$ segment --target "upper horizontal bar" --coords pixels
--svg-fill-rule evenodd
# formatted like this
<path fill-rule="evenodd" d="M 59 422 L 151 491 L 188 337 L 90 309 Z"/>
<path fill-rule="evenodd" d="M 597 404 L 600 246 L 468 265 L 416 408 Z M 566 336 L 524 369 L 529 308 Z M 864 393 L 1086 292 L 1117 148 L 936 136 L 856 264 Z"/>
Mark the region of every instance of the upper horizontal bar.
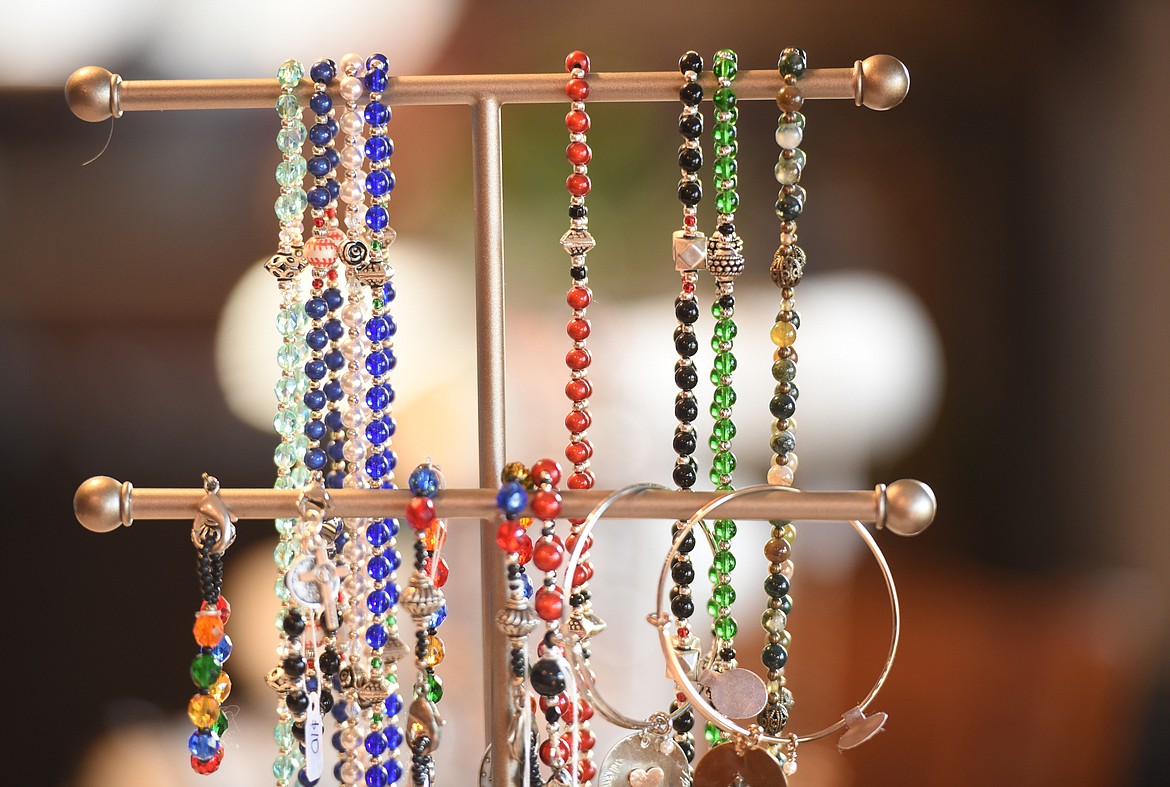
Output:
<path fill-rule="evenodd" d="M 67 81 L 65 92 L 70 111 L 85 121 L 98 122 L 128 111 L 165 110 L 273 108 L 281 90 L 277 79 L 155 80 L 124 81 L 121 76 L 94 65 L 76 70 Z M 485 100 L 497 103 L 566 103 L 565 74 L 515 74 L 505 75 L 392 76 L 384 95 L 390 105 L 471 105 Z M 901 61 L 889 55 L 873 55 L 847 68 L 808 69 L 799 81 L 802 94 L 807 99 L 852 99 L 856 104 L 880 111 L 900 104 L 909 91 L 909 72 Z M 682 78 L 678 72 L 590 73 L 588 102 L 677 101 Z M 777 71 L 740 71 L 735 82 L 737 100 L 773 99 L 784 82 Z M 312 94 L 312 83 L 305 79 L 298 90 L 302 101 Z M 716 83 L 709 72 L 700 81 L 709 89 Z"/>
<path fill-rule="evenodd" d="M 720 507 L 720 517 L 748 520 L 786 519 L 815 521 L 858 520 L 882 526 L 902 535 L 914 535 L 927 528 L 935 516 L 936 502 L 932 489 L 919 481 L 903 479 L 865 491 L 818 492 L 777 489 L 733 500 Z M 77 490 L 74 500 L 75 515 L 84 527 L 96 532 L 107 532 L 141 519 L 193 519 L 206 493 L 201 489 L 138 489 L 109 477 L 99 476 L 88 479 Z M 651 490 L 616 500 L 604 514 L 608 518 L 684 519 L 721 494 L 717 492 L 683 492 Z M 297 518 L 299 490 L 221 488 L 219 495 L 238 519 Z M 344 517 L 400 517 L 413 494 L 407 490 L 340 490 L 330 490 L 329 515 Z M 446 489 L 434 496 L 437 512 L 443 518 L 492 518 L 497 514 L 496 489 Z M 564 517 L 583 518 L 610 494 L 609 490 L 562 490 Z"/>

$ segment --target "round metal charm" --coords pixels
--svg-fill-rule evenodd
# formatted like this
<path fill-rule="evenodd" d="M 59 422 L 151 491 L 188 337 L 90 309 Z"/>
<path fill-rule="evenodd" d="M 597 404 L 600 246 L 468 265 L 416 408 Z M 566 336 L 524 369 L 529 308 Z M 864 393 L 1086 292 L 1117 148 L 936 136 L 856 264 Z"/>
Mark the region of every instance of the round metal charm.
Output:
<path fill-rule="evenodd" d="M 711 703 L 719 712 L 731 719 L 742 719 L 755 718 L 765 707 L 767 700 L 767 689 L 762 679 L 752 671 L 740 667 L 712 674 L 706 680 L 706 685 L 710 692 Z"/>
<path fill-rule="evenodd" d="M 352 268 L 360 267 L 365 265 L 369 258 L 369 249 L 365 242 L 360 239 L 345 240 L 340 246 L 338 256 L 344 264 Z"/>
<path fill-rule="evenodd" d="M 739 755 L 734 744 L 726 743 L 715 747 L 702 757 L 694 771 L 693 787 L 773 787 L 788 784 L 781 763 L 764 749 L 749 748 Z"/>
<path fill-rule="evenodd" d="M 690 766 L 680 747 L 671 738 L 635 733 L 620 740 L 606 755 L 598 771 L 598 787 L 690 787 L 693 781 Z"/>

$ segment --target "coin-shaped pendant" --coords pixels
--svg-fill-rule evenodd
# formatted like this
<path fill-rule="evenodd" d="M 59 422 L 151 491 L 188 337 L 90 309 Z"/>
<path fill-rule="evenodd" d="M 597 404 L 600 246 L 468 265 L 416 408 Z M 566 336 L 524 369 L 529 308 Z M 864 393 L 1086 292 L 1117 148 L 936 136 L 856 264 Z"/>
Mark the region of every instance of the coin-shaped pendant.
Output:
<path fill-rule="evenodd" d="M 763 709 L 767 701 L 767 689 L 762 679 L 752 671 L 741 668 L 734 668 L 722 672 L 710 674 L 707 683 L 712 704 L 719 712 L 731 719 L 746 719 L 756 717 Z"/>
<path fill-rule="evenodd" d="M 733 743 L 725 743 L 715 747 L 702 757 L 694 771 L 693 787 L 774 787 L 788 783 L 780 762 L 764 749 L 752 748 L 745 750 L 741 756 Z"/>
<path fill-rule="evenodd" d="M 620 740 L 607 753 L 598 772 L 598 787 L 690 787 L 693 781 L 690 766 L 679 746 L 672 739 L 660 736 L 646 736 L 637 732 Z"/>

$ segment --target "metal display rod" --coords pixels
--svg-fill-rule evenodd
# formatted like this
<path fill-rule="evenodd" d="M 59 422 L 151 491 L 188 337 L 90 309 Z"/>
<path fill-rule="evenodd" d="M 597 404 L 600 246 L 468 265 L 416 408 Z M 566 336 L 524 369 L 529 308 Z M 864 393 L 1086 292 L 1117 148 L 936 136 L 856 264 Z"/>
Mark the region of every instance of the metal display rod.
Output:
<path fill-rule="evenodd" d="M 904 536 L 920 534 L 934 519 L 936 504 L 932 490 L 920 481 L 904 479 L 866 491 L 794 491 L 782 489 L 728 502 L 721 507 L 722 516 L 739 520 L 786 519 L 812 521 L 864 521 Z M 129 527 L 136 519 L 159 520 L 192 520 L 206 492 L 201 489 L 140 489 L 106 476 L 96 476 L 81 484 L 74 498 L 74 513 L 83 526 L 94 532 L 108 532 L 123 526 Z M 608 518 L 685 520 L 723 492 L 679 492 L 650 490 L 612 502 L 604 514 Z M 242 520 L 298 517 L 299 490 L 221 488 L 218 494 L 234 515 Z M 400 517 L 413 493 L 408 490 L 339 490 L 329 490 L 327 516 L 352 517 Z M 491 519 L 496 511 L 496 489 L 444 489 L 434 496 L 438 516 L 447 519 Z M 608 489 L 562 491 L 562 516 L 582 518 L 612 493 Z"/>
<path fill-rule="evenodd" d="M 501 140 L 501 106 L 510 103 L 565 103 L 564 74 L 530 75 L 411 76 L 391 77 L 383 96 L 390 105 L 470 105 L 472 112 L 476 289 L 479 483 L 484 490 L 496 488 L 505 461 L 503 215 Z M 155 110 L 273 108 L 280 91 L 277 79 L 127 81 L 103 68 L 89 66 L 73 72 L 64 89 L 69 107 L 80 119 L 95 123 L 130 111 Z M 872 55 L 849 68 L 809 69 L 800 79 L 801 94 L 807 99 L 852 99 L 856 105 L 884 111 L 900 104 L 909 91 L 909 72 L 900 61 L 890 55 Z M 486 712 L 489 742 L 495 752 L 509 752 L 508 729 L 510 701 L 507 641 L 495 625 L 494 614 L 506 602 L 506 583 L 496 580 L 484 588 L 482 612 Z M 676 72 L 590 73 L 590 102 L 677 101 L 682 77 Z M 736 83 L 737 100 L 772 100 L 784 83 L 777 71 L 740 71 Z M 495 521 L 485 519 L 480 532 L 482 577 L 504 577 L 506 556 L 495 546 Z M 492 758 L 492 783 L 501 787 L 520 787 L 526 778 L 515 762 L 501 755 Z M 863 520 L 876 512 L 872 499 L 857 509 Z M 652 513 L 664 519 L 674 515 L 668 506 Z M 312 86 L 305 80 L 301 86 L 301 99 L 307 98 Z M 715 85 L 709 74 L 700 82 L 709 89 Z M 138 502 L 150 496 L 141 489 Z M 834 518 L 803 515 L 805 519 Z M 487 507 L 474 509 L 482 516 Z"/>

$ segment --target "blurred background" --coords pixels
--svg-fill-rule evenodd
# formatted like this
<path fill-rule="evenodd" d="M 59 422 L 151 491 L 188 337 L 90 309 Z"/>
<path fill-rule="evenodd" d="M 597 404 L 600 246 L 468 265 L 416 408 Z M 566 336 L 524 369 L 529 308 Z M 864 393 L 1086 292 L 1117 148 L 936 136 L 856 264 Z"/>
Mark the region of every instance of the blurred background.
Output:
<path fill-rule="evenodd" d="M 275 114 L 256 110 L 128 114 L 101 155 L 109 126 L 82 122 L 66 110 L 61 89 L 72 70 L 92 63 L 133 79 L 271 76 L 282 59 L 387 51 L 396 74 L 559 72 L 568 50 L 587 50 L 595 71 L 671 71 L 683 50 L 736 49 L 742 69 L 771 69 L 782 46 L 804 47 L 813 67 L 844 67 L 877 51 L 899 56 L 913 74 L 909 99 L 888 114 L 819 100 L 806 106 L 807 208 L 799 227 L 811 267 L 797 295 L 801 319 L 800 486 L 858 489 L 908 476 L 929 482 L 941 501 L 936 525 L 913 541 L 881 536 L 901 589 L 905 621 L 899 661 L 877 707 L 891 714 L 886 733 L 843 756 L 830 743 L 802 747 L 796 785 L 1159 785 L 1168 783 L 1170 512 L 1170 254 L 1170 101 L 1160 79 L 1170 68 L 1170 5 L 1162 0 L 1015 3 L 1004 0 L 696 3 L 352 2 L 344 8 L 266 0 L 223 8 L 129 0 L 43 4 L 7 0 L 0 29 L 0 256 L 6 276 L 0 292 L 0 418 L 10 447 L 0 455 L 9 532 L 29 531 L 10 591 L 35 594 L 10 639 L 9 671 L 24 687 L 8 773 L 55 785 L 185 785 L 190 618 L 198 591 L 186 525 L 144 522 L 105 536 L 83 531 L 69 507 L 78 483 L 100 473 L 144 487 L 197 486 L 204 470 L 232 488 L 271 485 L 274 286 L 258 268 L 275 244 Z M 675 104 L 592 105 L 591 276 L 598 486 L 669 481 L 675 278 L 666 244 L 678 222 Z M 397 448 L 403 472 L 431 455 L 456 487 L 475 485 L 474 325 L 469 120 L 467 109 L 412 107 L 394 111 L 400 356 Z M 563 105 L 504 109 L 509 457 L 529 462 L 562 449 L 567 263 L 557 241 L 565 226 Z M 889 623 L 879 576 L 842 526 L 808 524 L 797 542 L 791 674 L 796 732 L 822 728 L 863 696 L 880 665 Z M 741 107 L 741 213 L 750 269 L 739 281 L 738 482 L 762 482 L 767 450 L 768 332 L 778 297 L 765 271 L 775 245 L 774 105 L 754 101 Z M 668 523 L 604 523 L 598 531 L 596 605 L 612 630 L 594 649 L 601 679 L 638 714 L 660 707 L 668 689 L 646 624 Z M 268 779 L 272 698 L 261 679 L 272 661 L 272 527 L 251 521 L 226 559 L 236 710 L 220 784 L 254 784 Z M 439 758 L 445 784 L 471 784 L 482 748 L 477 531 L 453 522 L 444 706 L 451 724 Z M 762 531 L 743 526 L 737 580 L 743 654 L 758 645 Z M 598 722 L 599 755 L 618 734 Z"/>

